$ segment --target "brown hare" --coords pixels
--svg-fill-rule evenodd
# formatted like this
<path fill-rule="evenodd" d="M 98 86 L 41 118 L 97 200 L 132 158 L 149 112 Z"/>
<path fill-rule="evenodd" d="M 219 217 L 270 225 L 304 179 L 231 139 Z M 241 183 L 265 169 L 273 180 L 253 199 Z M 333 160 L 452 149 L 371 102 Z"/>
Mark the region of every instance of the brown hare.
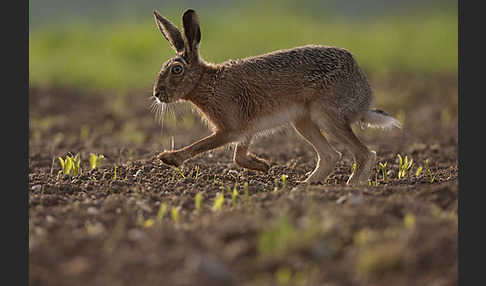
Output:
<path fill-rule="evenodd" d="M 196 12 L 188 8 L 182 15 L 183 33 L 167 19 L 154 10 L 155 21 L 159 29 L 175 51 L 176 55 L 164 63 L 153 88 L 153 95 L 157 103 L 163 105 L 181 100 L 190 101 L 209 123 L 213 130 L 213 134 L 179 150 L 161 153 L 157 156 L 163 163 L 174 166 L 179 166 L 186 160 L 206 151 L 220 147 L 229 143 L 236 143 L 234 154 L 234 162 L 244 168 L 266 172 L 270 167 L 264 160 L 250 153 L 248 149 L 255 135 L 290 123 L 302 137 L 313 146 L 317 154 L 317 166 L 304 182 L 309 183 L 324 183 L 342 155 L 331 146 L 321 132 L 321 128 L 335 140 L 345 146 L 353 154 L 356 166 L 347 183 L 352 184 L 366 183 L 376 159 L 376 152 L 368 149 L 354 134 L 350 125 L 355 122 L 361 126 L 386 128 L 400 126 L 398 121 L 383 111 L 371 109 L 372 92 L 366 76 L 350 53 L 345 49 L 327 46 L 311 45 L 276 51 L 262 55 L 236 60 L 230 60 L 220 64 L 209 63 L 200 58 L 199 47 L 201 39 L 201 31 Z"/>

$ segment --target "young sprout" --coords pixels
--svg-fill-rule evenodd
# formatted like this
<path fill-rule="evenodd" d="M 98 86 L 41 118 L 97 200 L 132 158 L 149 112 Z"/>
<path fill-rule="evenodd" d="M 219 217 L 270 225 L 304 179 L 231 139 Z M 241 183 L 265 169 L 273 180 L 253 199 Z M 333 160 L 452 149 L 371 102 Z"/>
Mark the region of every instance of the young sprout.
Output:
<path fill-rule="evenodd" d="M 91 169 L 93 169 L 97 168 L 101 165 L 104 158 L 104 155 L 102 154 L 97 155 L 93 153 L 91 153 L 90 156 L 90 163 Z"/>
<path fill-rule="evenodd" d="M 274 188 L 273 192 L 277 192 L 278 190 L 278 185 L 279 181 L 276 177 L 274 180 Z"/>
<path fill-rule="evenodd" d="M 200 213 L 202 199 L 202 195 L 201 193 L 197 193 L 195 197 L 195 206 L 197 213 Z"/>
<path fill-rule="evenodd" d="M 73 176 L 76 176 L 80 174 L 81 173 L 81 169 L 80 165 L 81 161 L 79 153 L 73 158 L 72 159 L 72 171 L 71 171 Z"/>
<path fill-rule="evenodd" d="M 199 167 L 197 164 L 195 168 L 196 172 L 194 179 L 197 180 L 199 175 Z"/>
<path fill-rule="evenodd" d="M 88 139 L 90 131 L 90 127 L 86 125 L 82 125 L 80 131 L 80 135 L 81 139 L 86 140 Z"/>
<path fill-rule="evenodd" d="M 284 174 L 283 173 L 282 178 L 283 189 L 286 189 L 287 185 L 287 180 L 288 176 Z"/>
<path fill-rule="evenodd" d="M 294 161 L 290 167 L 291 169 L 295 169 L 296 165 L 297 165 L 297 161 Z"/>
<path fill-rule="evenodd" d="M 182 166 L 179 170 L 179 168 L 175 168 L 182 177 L 182 178 L 186 178 L 183 172 L 183 168 Z"/>
<path fill-rule="evenodd" d="M 403 160 L 402 155 L 398 154 L 399 162 L 399 166 L 398 179 L 405 177 L 408 171 L 411 167 L 413 163 L 413 159 L 412 158 L 409 162 L 407 155 Z"/>
<path fill-rule="evenodd" d="M 52 176 L 54 168 L 55 158 L 54 156 L 52 159 L 52 160 L 50 172 L 51 177 Z M 62 170 L 61 171 L 62 173 Z"/>
<path fill-rule="evenodd" d="M 217 194 L 212 208 L 212 211 L 217 211 L 221 210 L 224 202 L 224 194 L 223 192 L 219 192 L 221 193 Z"/>
<path fill-rule="evenodd" d="M 351 175 L 353 173 L 356 168 L 356 163 L 353 163 L 351 170 Z"/>
<path fill-rule="evenodd" d="M 407 229 L 413 229 L 415 225 L 415 218 L 414 214 L 410 213 L 407 213 L 404 218 L 404 224 Z"/>
<path fill-rule="evenodd" d="M 371 186 L 379 186 L 379 184 L 378 180 L 377 175 L 375 175 L 375 179 L 374 181 L 370 179 L 368 179 L 368 185 Z"/>
<path fill-rule="evenodd" d="M 136 223 L 138 226 L 142 226 L 142 228 L 145 224 L 145 220 L 143 214 L 139 213 L 137 216 L 137 220 Z"/>
<path fill-rule="evenodd" d="M 383 163 L 380 162 L 379 165 L 382 173 L 383 181 L 385 182 L 387 178 L 387 169 L 386 171 L 387 166 L 387 162 Z"/>
<path fill-rule="evenodd" d="M 162 222 L 163 218 L 165 215 L 167 211 L 167 205 L 166 203 L 162 203 L 159 208 L 157 215 L 157 220 L 158 222 Z"/>
<path fill-rule="evenodd" d="M 421 175 L 423 168 L 422 166 L 419 166 L 416 171 L 415 175 L 418 177 Z"/>
<path fill-rule="evenodd" d="M 219 188 L 223 194 L 225 191 L 228 191 L 228 193 L 231 193 L 231 189 L 228 187 L 222 182 L 221 183 L 220 181 L 221 185 Z"/>
<path fill-rule="evenodd" d="M 246 202 L 249 198 L 248 185 L 248 182 L 245 182 L 244 185 L 244 195 Z"/>
<path fill-rule="evenodd" d="M 61 169 L 58 173 L 58 174 L 56 178 L 56 179 L 58 182 L 60 178 L 63 173 L 63 172 Z"/>
<path fill-rule="evenodd" d="M 117 179 L 117 167 L 115 164 L 114 169 L 114 174 L 112 178 L 113 181 L 116 181 Z"/>
<path fill-rule="evenodd" d="M 59 160 L 62 168 L 60 172 L 58 174 L 58 179 L 60 175 L 60 174 L 69 175 L 76 176 L 80 174 L 81 173 L 81 169 L 80 165 L 81 161 L 78 153 L 75 157 L 74 157 L 67 155 L 65 159 L 61 158 L 63 157 L 58 157 Z"/>
<path fill-rule="evenodd" d="M 58 158 L 61 164 L 62 170 L 61 170 L 64 175 L 72 173 L 71 172 L 71 171 L 73 164 L 72 159 L 70 156 L 66 156 L 66 158 L 65 160 L 61 157 Z"/>
<path fill-rule="evenodd" d="M 429 167 L 429 159 L 426 159 L 425 162 L 425 169 L 429 177 L 429 182 L 432 183 L 435 181 L 436 175 L 434 175 Z"/>
<path fill-rule="evenodd" d="M 237 202 L 238 201 L 236 201 L 239 194 L 238 190 L 237 192 L 236 183 L 233 189 L 232 196 L 232 202 L 233 206 L 236 206 Z"/>
<path fill-rule="evenodd" d="M 153 227 L 154 221 L 153 219 L 147 219 L 143 224 L 144 227 L 146 228 L 150 228 L 152 225 Z"/>
<path fill-rule="evenodd" d="M 178 224 L 179 220 L 179 207 L 172 207 L 171 212 L 171 217 L 174 222 L 174 223 Z"/>

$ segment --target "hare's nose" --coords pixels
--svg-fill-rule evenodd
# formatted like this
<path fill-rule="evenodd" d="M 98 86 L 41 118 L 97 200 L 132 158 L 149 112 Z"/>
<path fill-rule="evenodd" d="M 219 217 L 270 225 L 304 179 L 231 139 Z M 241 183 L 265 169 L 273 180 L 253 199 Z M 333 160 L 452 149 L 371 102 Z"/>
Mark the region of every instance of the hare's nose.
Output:
<path fill-rule="evenodd" d="M 160 90 L 155 90 L 154 92 L 154 96 L 160 100 L 160 101 L 164 102 L 168 102 L 168 97 L 164 90 L 158 89 Z"/>

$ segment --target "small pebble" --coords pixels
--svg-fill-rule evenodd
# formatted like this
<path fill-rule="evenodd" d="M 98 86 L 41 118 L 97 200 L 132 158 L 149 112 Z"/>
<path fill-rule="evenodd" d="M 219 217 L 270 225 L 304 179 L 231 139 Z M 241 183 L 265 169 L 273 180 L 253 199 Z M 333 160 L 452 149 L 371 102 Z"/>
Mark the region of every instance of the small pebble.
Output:
<path fill-rule="evenodd" d="M 32 191 L 40 191 L 42 189 L 42 185 L 38 184 L 39 185 L 35 185 L 32 187 Z"/>

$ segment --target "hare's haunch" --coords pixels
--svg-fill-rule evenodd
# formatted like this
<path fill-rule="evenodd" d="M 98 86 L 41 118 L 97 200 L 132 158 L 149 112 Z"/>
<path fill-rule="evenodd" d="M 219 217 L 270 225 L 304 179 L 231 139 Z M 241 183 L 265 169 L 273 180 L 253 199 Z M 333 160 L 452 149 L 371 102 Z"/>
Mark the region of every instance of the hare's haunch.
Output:
<path fill-rule="evenodd" d="M 330 136 L 347 147 L 354 156 L 356 167 L 347 184 L 366 183 L 376 159 L 376 154 L 360 142 L 353 132 L 350 125 L 355 122 L 363 126 L 387 128 L 400 126 L 398 121 L 381 110 L 370 109 L 372 91 L 365 75 L 356 62 L 351 53 L 344 49 L 335 47 L 312 45 L 277 51 L 258 56 L 216 64 L 207 63 L 199 56 L 199 44 L 201 40 L 201 31 L 195 10 L 187 9 L 182 16 L 183 34 L 175 25 L 154 10 L 154 16 L 158 27 L 177 55 L 164 63 L 154 86 L 153 94 L 157 102 L 165 104 L 183 100 L 190 101 L 213 128 L 213 134 L 188 146 L 178 150 L 160 153 L 158 157 L 166 164 L 178 167 L 186 160 L 206 151 L 220 147 L 229 143 L 236 142 L 234 161 L 242 167 L 265 172 L 269 169 L 268 163 L 249 152 L 248 147 L 256 134 L 290 123 L 302 137 L 313 146 L 318 156 L 317 167 L 305 181 L 313 183 L 324 182 L 341 156 L 328 142 L 321 132 L 321 128 Z"/>

